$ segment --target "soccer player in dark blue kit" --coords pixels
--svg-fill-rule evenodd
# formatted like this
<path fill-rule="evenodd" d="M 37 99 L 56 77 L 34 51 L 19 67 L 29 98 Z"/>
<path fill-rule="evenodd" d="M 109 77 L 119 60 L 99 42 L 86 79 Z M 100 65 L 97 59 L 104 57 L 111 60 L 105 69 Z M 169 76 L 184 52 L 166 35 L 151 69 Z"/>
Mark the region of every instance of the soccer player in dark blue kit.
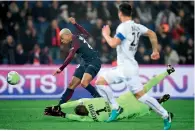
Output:
<path fill-rule="evenodd" d="M 83 27 L 76 23 L 75 19 L 71 17 L 70 16 L 69 21 L 78 29 L 79 33 L 78 35 L 73 35 L 69 29 L 65 28 L 60 31 L 60 39 L 62 44 L 71 44 L 71 48 L 72 47 L 69 52 L 69 54 L 61 67 L 55 71 L 53 75 L 55 75 L 61 73 L 64 69 L 71 61 L 73 58 L 75 54 L 77 54 L 81 57 L 82 61 L 78 66 L 76 69 L 71 81 L 68 86 L 67 90 L 65 92 L 62 96 L 59 102 L 59 105 L 64 103 L 68 101 L 72 96 L 74 92 L 74 90 L 80 83 L 82 87 L 83 87 L 88 91 L 90 92 L 93 97 L 100 97 L 99 93 L 96 90 L 90 83 L 97 74 L 99 71 L 101 67 L 101 63 L 100 59 L 98 55 L 98 52 L 93 49 L 88 43 L 86 39 L 86 38 L 90 36 L 90 35 Z"/>

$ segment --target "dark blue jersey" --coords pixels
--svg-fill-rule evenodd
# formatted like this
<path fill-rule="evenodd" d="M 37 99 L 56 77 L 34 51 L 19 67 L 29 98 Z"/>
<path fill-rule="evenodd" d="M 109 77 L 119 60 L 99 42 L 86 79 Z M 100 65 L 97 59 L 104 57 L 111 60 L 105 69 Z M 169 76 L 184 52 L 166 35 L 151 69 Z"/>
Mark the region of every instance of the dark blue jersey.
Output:
<path fill-rule="evenodd" d="M 99 58 L 98 53 L 98 52 L 94 50 L 91 46 L 92 45 L 89 45 L 85 38 L 81 35 L 79 35 L 75 37 L 79 40 L 78 41 L 79 47 L 77 51 L 76 52 L 82 59 L 86 64 L 89 63 L 94 59 Z"/>
<path fill-rule="evenodd" d="M 60 68 L 60 70 L 62 70 L 70 63 L 76 53 L 77 54 L 81 57 L 83 63 L 84 62 L 85 64 L 89 64 L 92 60 L 97 59 L 99 59 L 98 52 L 93 49 L 88 43 L 86 39 L 86 38 L 90 36 L 89 34 L 84 28 L 77 24 L 75 24 L 75 26 L 80 32 L 80 34 L 78 35 L 73 35 L 72 38 L 72 43 L 71 41 L 72 48 L 70 49 L 68 57 L 66 59 L 63 64 Z"/>

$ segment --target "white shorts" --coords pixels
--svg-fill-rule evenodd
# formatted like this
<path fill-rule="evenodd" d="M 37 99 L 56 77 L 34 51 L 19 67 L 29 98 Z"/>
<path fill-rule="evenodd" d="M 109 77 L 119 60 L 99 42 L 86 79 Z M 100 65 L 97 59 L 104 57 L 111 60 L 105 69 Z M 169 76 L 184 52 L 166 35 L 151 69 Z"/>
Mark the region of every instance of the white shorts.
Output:
<path fill-rule="evenodd" d="M 109 68 L 101 70 L 99 74 L 97 75 L 103 77 L 111 87 L 112 89 L 117 90 L 117 88 L 120 88 L 116 85 L 122 83 L 126 83 L 124 85 L 128 87 L 130 91 L 134 94 L 142 90 L 143 90 L 143 85 L 142 85 L 140 80 L 139 75 L 137 72 L 137 71 L 128 76 L 126 75 L 128 71 L 126 71 L 120 68 L 117 67 L 113 68 Z"/>

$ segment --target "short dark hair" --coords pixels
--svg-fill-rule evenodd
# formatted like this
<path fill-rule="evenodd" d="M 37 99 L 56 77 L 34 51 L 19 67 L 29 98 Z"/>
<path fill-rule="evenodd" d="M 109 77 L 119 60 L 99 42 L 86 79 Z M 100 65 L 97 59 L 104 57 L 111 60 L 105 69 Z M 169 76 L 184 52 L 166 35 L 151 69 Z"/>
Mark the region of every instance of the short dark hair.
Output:
<path fill-rule="evenodd" d="M 74 110 L 77 115 L 84 116 L 88 116 L 88 112 L 89 113 L 87 109 L 84 105 L 80 105 L 76 106 Z"/>
<path fill-rule="evenodd" d="M 123 15 L 127 16 L 131 16 L 131 14 L 132 10 L 131 5 L 130 5 L 127 3 L 122 3 L 121 5 L 120 3 L 119 10 L 120 11 L 121 11 Z"/>

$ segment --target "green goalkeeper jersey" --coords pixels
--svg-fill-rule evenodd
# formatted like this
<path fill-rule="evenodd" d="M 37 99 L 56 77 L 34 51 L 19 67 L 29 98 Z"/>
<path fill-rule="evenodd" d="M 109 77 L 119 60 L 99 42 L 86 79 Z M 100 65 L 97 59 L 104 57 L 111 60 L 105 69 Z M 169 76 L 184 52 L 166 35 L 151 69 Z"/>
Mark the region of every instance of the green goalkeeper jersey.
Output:
<path fill-rule="evenodd" d="M 79 100 L 62 104 L 61 107 L 62 109 L 71 107 L 75 107 L 80 104 L 84 104 L 87 108 L 89 112 L 89 115 L 87 116 L 82 116 L 71 114 L 67 114 L 66 117 L 67 119 L 81 121 L 104 121 L 108 119 L 111 111 L 110 105 L 102 98 L 98 98 L 86 99 L 85 98 Z M 123 107 L 124 111 L 118 116 L 118 119 L 130 118 L 135 117 L 139 117 L 144 115 L 150 113 L 149 108 L 148 106 L 138 101 L 131 92 L 129 92 L 123 95 L 118 98 L 117 99 L 118 104 L 122 107 Z M 167 71 L 166 71 L 162 73 L 161 74 L 154 77 L 144 85 L 144 88 L 145 92 L 148 92 L 152 87 L 156 85 L 167 76 L 169 75 Z"/>
<path fill-rule="evenodd" d="M 67 119 L 81 121 L 106 121 L 109 117 L 111 111 L 111 107 L 108 102 L 107 102 L 102 98 L 94 98 L 90 99 L 81 99 L 73 102 L 69 102 L 61 105 L 61 107 L 62 109 L 71 107 L 75 107 L 80 104 L 84 104 L 87 109 L 89 113 L 89 115 L 87 116 L 82 116 L 71 114 L 67 114 L 66 117 Z M 118 116 L 118 119 L 131 118 L 137 116 L 141 116 L 146 114 L 149 113 L 149 109 L 147 105 L 143 104 L 136 100 L 136 98 L 129 92 L 117 98 L 117 101 L 122 108 L 123 106 L 124 111 Z"/>

